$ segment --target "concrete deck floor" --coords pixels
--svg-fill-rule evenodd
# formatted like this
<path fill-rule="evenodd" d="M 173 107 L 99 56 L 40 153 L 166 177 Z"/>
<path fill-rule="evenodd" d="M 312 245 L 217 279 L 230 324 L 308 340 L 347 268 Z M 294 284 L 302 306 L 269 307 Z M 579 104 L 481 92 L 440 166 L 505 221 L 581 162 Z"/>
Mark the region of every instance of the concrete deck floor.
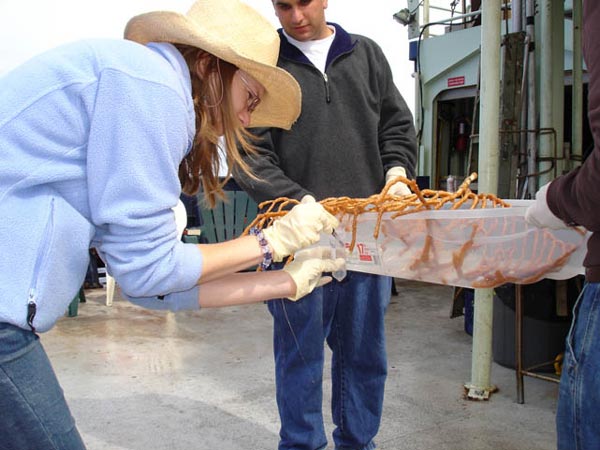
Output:
<path fill-rule="evenodd" d="M 270 316 L 264 304 L 194 312 L 171 313 L 144 310 L 116 297 L 114 306 L 106 307 L 104 290 L 89 290 L 76 318 L 62 318 L 55 328 L 41 336 L 89 450 L 248 450 L 277 449 L 279 423 L 275 402 Z M 382 424 L 377 440 L 379 448 L 386 450 L 547 450 L 556 448 L 554 421 L 558 385 L 525 377 L 525 405 L 516 404 L 515 371 L 493 364 L 491 381 L 500 389 L 487 402 L 476 402 L 463 399 L 463 385 L 470 380 L 471 360 L 471 337 L 464 332 L 463 318 L 449 319 L 452 291 L 449 287 L 396 280 L 400 295 L 393 297 L 387 316 L 389 373 Z M 329 408 L 325 406 L 328 433 L 332 431 Z M 329 400 L 328 370 L 326 366 L 325 400 Z"/>

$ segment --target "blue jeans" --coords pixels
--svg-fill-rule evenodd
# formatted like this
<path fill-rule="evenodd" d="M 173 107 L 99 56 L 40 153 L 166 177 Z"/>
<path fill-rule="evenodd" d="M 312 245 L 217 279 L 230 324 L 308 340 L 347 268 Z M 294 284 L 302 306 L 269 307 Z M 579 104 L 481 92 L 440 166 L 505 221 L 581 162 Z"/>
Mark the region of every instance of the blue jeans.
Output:
<path fill-rule="evenodd" d="M 574 308 L 573 321 L 566 343 L 565 354 L 559 390 L 559 397 L 556 417 L 558 450 L 596 450 L 600 448 L 600 283 L 587 283 Z"/>
<path fill-rule="evenodd" d="M 24 330 L 6 323 L 0 323 L 0 450 L 81 450 L 85 448 L 64 398 L 62 390 L 37 335 L 30 331 Z"/>
<path fill-rule="evenodd" d="M 387 368 L 384 322 L 384 314 L 390 300 L 392 278 L 353 272 L 349 272 L 342 282 L 333 281 L 296 302 L 280 299 L 267 302 L 274 319 L 274 352 L 276 368 L 276 395 L 281 423 L 279 450 L 314 450 L 326 448 L 327 443 L 322 414 L 323 390 L 324 342 L 326 341 L 332 351 L 332 417 L 336 427 L 333 434 L 336 450 L 368 450 L 376 448 L 373 440 L 378 431 L 381 417 Z"/>

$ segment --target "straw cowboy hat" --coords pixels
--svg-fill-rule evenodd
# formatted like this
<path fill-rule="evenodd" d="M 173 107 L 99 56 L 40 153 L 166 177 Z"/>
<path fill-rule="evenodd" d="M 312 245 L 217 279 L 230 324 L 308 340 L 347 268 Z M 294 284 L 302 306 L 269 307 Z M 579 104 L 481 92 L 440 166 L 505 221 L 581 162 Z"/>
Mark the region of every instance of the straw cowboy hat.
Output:
<path fill-rule="evenodd" d="M 155 11 L 136 16 L 129 20 L 125 30 L 125 38 L 144 44 L 151 42 L 164 42 L 186 44 L 200 48 L 234 65 L 250 74 L 266 89 L 256 110 L 252 113 L 250 126 L 271 126 L 289 129 L 300 114 L 301 104 L 301 90 L 295 79 L 287 72 L 276 66 L 278 58 L 280 38 L 274 27 L 261 15 L 251 7 L 237 0 L 197 0 L 185 15 L 170 11 Z"/>

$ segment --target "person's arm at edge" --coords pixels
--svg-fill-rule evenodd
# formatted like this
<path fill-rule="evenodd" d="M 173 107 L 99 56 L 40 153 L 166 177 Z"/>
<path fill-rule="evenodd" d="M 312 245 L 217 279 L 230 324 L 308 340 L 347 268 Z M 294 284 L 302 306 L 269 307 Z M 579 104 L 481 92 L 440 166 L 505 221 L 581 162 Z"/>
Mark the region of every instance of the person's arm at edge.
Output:
<path fill-rule="evenodd" d="M 413 116 L 404 99 L 393 81 L 393 76 L 388 62 L 380 49 L 381 57 L 378 63 L 382 65 L 381 84 L 382 96 L 379 137 L 381 158 L 384 165 L 384 169 L 386 173 L 394 167 L 400 166 L 405 169 L 407 178 L 412 179 L 417 175 L 415 171 L 417 156 L 417 147 Z"/>
<path fill-rule="evenodd" d="M 230 306 L 254 303 L 277 298 L 292 297 L 296 291 L 296 286 L 292 278 L 284 270 L 275 270 L 260 272 L 245 272 L 237 273 L 201 284 L 200 288 L 199 303 L 202 308 L 208 308 Z"/>
<path fill-rule="evenodd" d="M 209 244 L 199 244 L 198 247 L 202 255 L 203 264 L 201 274 L 197 284 L 203 284 L 232 273 L 238 272 L 258 264 L 263 260 L 263 255 L 256 236 L 244 236 L 236 239 L 219 243 Z"/>
<path fill-rule="evenodd" d="M 331 249 L 327 246 L 317 246 L 319 247 L 305 248 L 295 253 L 294 260 L 284 266 L 281 270 L 249 273 L 238 273 L 203 284 L 198 289 L 198 307 L 222 307 L 250 303 L 284 297 L 295 302 L 313 291 L 316 287 L 322 286 L 330 282 L 332 278 L 328 273 L 337 271 L 345 266 L 344 258 L 331 259 Z"/>
<path fill-rule="evenodd" d="M 587 66 L 589 78 L 588 89 L 588 117 L 594 141 L 594 148 L 583 164 L 569 173 L 554 180 L 547 189 L 547 204 L 552 213 L 567 223 L 580 225 L 593 232 L 600 232 L 600 197 L 597 192 L 596 187 L 600 181 L 600 49 L 597 44 L 600 37 L 600 4 L 587 0 L 584 4 L 583 42 L 584 58 Z"/>

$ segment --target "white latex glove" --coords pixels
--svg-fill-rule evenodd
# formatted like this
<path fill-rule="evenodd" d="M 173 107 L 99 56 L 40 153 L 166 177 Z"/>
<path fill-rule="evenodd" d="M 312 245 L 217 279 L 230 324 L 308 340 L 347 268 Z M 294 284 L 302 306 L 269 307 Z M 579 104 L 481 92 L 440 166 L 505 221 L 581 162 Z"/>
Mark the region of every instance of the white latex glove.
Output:
<path fill-rule="evenodd" d="M 331 281 L 333 277 L 327 276 L 322 276 L 322 272 L 334 272 L 345 268 L 345 259 L 341 258 L 331 259 L 331 247 L 316 247 L 298 251 L 294 256 L 294 260 L 282 269 L 290 275 L 296 284 L 296 294 L 288 299 L 295 301 L 310 293 L 317 287 L 323 286 Z"/>
<path fill-rule="evenodd" d="M 277 220 L 270 226 L 264 229 L 263 233 L 271 249 L 273 256 L 273 261 L 277 262 L 281 261 L 287 256 L 295 253 L 302 248 L 309 246 L 319 241 L 321 232 L 329 234 L 340 224 L 336 217 L 327 212 L 321 204 L 317 203 L 312 196 L 307 195 L 302 199 L 301 203 L 295 206 L 284 216 Z"/>
<path fill-rule="evenodd" d="M 403 196 L 412 194 L 412 193 L 408 186 L 402 182 L 398 182 L 393 184 L 387 192 L 392 195 Z M 386 184 L 396 177 L 401 176 L 406 178 L 406 172 L 404 168 L 400 166 L 390 168 L 386 174 Z"/>
<path fill-rule="evenodd" d="M 536 194 L 535 202 L 526 210 L 525 217 L 526 222 L 539 228 L 547 227 L 548 228 L 555 229 L 568 228 L 567 224 L 552 213 L 548 206 L 546 197 L 548 188 L 551 183 L 547 183 L 538 190 Z"/>

